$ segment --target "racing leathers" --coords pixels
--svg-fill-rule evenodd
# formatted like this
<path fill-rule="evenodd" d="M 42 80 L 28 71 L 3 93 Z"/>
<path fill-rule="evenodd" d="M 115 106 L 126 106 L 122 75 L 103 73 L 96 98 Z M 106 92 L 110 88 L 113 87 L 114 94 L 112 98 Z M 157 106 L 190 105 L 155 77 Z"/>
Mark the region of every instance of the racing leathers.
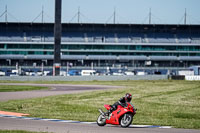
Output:
<path fill-rule="evenodd" d="M 120 100 L 116 102 L 112 105 L 110 105 L 111 107 L 106 113 L 106 115 L 108 115 L 117 109 L 118 105 L 122 105 L 120 106 L 125 107 L 127 104 L 125 97 L 123 97 L 119 99 Z"/>

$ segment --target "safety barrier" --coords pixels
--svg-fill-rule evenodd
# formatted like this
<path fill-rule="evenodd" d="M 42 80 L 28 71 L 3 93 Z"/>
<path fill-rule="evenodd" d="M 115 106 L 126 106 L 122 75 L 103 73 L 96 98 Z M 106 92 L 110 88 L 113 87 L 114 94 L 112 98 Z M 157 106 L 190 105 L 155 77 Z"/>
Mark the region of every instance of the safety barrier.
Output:
<path fill-rule="evenodd" d="M 185 80 L 190 80 L 191 81 L 196 80 L 200 80 L 200 76 L 185 76 Z"/>
<path fill-rule="evenodd" d="M 14 76 L 8 77 L 10 76 L 4 76 L 0 77 L 0 80 L 19 81 L 108 81 L 125 80 L 164 80 L 168 79 L 168 76 L 166 75 L 137 75 L 129 76 L 125 75 L 127 76 Z"/>

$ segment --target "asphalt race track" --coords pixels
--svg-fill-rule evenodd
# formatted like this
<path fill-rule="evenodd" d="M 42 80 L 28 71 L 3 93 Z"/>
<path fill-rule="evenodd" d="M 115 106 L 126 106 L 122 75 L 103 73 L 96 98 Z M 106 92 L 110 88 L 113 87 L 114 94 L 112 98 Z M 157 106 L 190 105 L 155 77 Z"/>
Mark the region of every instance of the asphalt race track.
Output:
<path fill-rule="evenodd" d="M 133 133 L 131 132 L 138 133 L 183 133 L 199 133 L 199 130 L 179 129 L 169 128 L 171 129 L 153 128 L 122 128 L 119 126 L 108 125 L 104 127 L 100 127 L 95 124 L 88 124 L 68 123 L 63 123 L 48 121 L 28 120 L 21 119 L 7 118 L 0 118 L 0 129 L 19 130 L 37 131 L 42 132 L 46 132 L 65 133 Z"/>
<path fill-rule="evenodd" d="M 66 133 L 133 133 L 166 133 L 199 133 L 200 131 L 200 130 L 185 129 L 165 128 L 158 128 L 154 127 L 152 128 L 148 128 L 134 127 L 132 126 L 128 128 L 122 128 L 119 126 L 107 125 L 103 127 L 96 126 L 98 125 L 94 123 L 89 124 L 87 123 L 72 123 L 52 121 L 38 120 L 33 120 L 17 118 L 1 117 L 0 118 L 0 129 L 5 130 L 21 130 L 34 131 L 45 132 Z M 61 84 L 57 85 L 51 85 L 37 84 L 37 86 L 48 86 L 52 88 L 48 90 L 33 91 L 17 92 L 0 92 L 0 101 L 5 101 L 13 99 L 21 99 L 37 97 L 41 97 L 55 95 L 66 94 L 83 92 L 88 91 L 99 90 L 103 89 L 120 88 L 119 86 L 109 87 L 111 86 L 93 85 L 86 85 L 82 86 L 78 85 L 65 85 Z M 34 84 L 0 84 L 1 85 L 36 85 Z"/>
<path fill-rule="evenodd" d="M 0 92 L 0 101 L 14 100 L 17 99 L 25 99 L 29 98 L 42 97 L 56 95 L 66 94 L 77 93 L 89 91 L 100 90 L 104 89 L 121 88 L 122 86 L 121 87 L 117 86 L 113 86 L 97 85 L 75 85 L 57 84 L 35 84 L 17 83 L 0 83 L 0 85 L 18 85 L 35 86 L 46 86 L 51 88 L 48 90 L 38 90 L 32 91 L 14 92 Z"/>

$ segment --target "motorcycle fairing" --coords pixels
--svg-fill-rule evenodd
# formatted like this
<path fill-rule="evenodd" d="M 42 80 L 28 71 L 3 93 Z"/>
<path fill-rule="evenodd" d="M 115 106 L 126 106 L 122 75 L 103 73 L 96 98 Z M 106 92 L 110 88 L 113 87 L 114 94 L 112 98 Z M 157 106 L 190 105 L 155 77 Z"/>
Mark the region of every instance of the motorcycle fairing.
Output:
<path fill-rule="evenodd" d="M 113 111 L 109 117 L 109 118 L 111 118 L 106 120 L 106 124 L 110 124 L 119 125 L 120 123 L 119 122 L 119 118 L 126 113 L 131 112 L 129 113 L 134 113 L 125 108 L 119 105 L 118 106 L 117 110 Z M 104 107 L 108 110 L 111 108 L 110 105 L 104 105 Z"/>

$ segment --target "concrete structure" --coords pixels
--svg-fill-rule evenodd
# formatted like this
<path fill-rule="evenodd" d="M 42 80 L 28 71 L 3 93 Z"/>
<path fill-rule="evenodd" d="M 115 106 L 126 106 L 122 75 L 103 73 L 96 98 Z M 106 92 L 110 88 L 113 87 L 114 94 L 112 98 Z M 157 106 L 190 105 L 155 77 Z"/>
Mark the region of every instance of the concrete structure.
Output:
<path fill-rule="evenodd" d="M 71 23 L 64 23 L 62 26 L 61 51 L 60 50 L 61 60 L 61 66 L 78 67 L 82 66 L 87 67 L 91 66 L 96 67 L 114 67 L 123 68 L 127 67 L 140 68 L 142 67 L 148 69 L 150 66 L 157 69 L 165 67 L 171 68 L 175 67 L 180 68 L 200 65 L 200 25 L 178 25 L 144 24 L 97 24 L 87 23 L 83 24 Z M 14 66 L 17 64 L 20 66 L 53 66 L 54 53 L 54 25 L 51 23 L 8 23 L 0 22 L 0 65 L 5 66 Z"/>

